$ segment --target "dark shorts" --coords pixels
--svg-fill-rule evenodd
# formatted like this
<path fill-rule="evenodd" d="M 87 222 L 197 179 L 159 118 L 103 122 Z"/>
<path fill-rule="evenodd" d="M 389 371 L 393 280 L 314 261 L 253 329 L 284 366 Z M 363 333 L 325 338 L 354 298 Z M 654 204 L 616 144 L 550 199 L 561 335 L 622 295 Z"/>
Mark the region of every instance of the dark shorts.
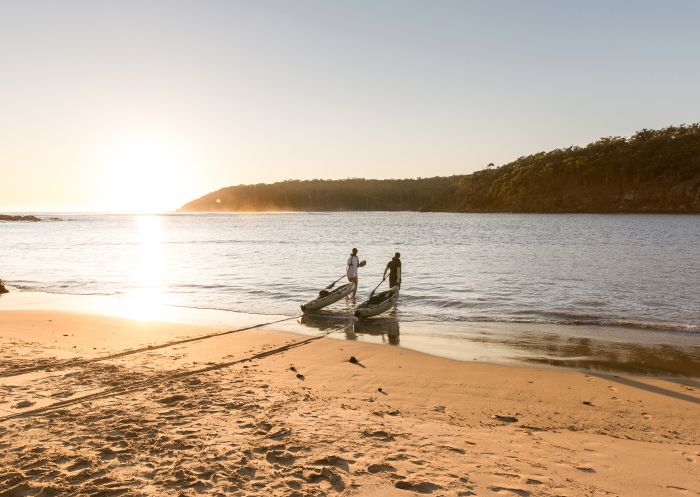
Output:
<path fill-rule="evenodd" d="M 397 278 L 391 278 L 390 276 L 389 280 L 389 284 L 390 288 L 391 288 L 397 285 Z"/>

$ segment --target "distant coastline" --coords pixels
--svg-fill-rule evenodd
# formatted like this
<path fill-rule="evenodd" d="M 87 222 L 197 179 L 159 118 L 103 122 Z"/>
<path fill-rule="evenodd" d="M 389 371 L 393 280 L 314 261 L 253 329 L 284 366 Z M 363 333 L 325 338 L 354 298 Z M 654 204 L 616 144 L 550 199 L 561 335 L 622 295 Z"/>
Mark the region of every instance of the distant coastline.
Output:
<path fill-rule="evenodd" d="M 602 138 L 584 147 L 572 147 L 534 154 L 497 167 L 490 163 L 485 169 L 466 175 L 409 179 L 374 179 L 352 178 L 340 180 L 290 180 L 269 184 L 240 185 L 223 188 L 183 205 L 178 211 L 183 212 L 308 211 L 390 211 L 555 213 L 700 213 L 700 123 L 656 130 L 641 130 L 629 138 L 617 137 Z"/>

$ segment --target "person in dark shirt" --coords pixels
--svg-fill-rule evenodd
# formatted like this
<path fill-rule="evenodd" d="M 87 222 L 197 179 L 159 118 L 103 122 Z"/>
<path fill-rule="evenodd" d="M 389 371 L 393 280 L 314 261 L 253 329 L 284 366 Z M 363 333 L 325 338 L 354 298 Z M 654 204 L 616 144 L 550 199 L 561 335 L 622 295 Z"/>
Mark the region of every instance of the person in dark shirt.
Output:
<path fill-rule="evenodd" d="M 401 284 L 401 268 L 400 253 L 396 252 L 394 257 L 392 259 L 387 265 L 384 272 L 384 277 L 385 279 L 388 271 L 389 273 L 389 284 L 390 288 Z"/>

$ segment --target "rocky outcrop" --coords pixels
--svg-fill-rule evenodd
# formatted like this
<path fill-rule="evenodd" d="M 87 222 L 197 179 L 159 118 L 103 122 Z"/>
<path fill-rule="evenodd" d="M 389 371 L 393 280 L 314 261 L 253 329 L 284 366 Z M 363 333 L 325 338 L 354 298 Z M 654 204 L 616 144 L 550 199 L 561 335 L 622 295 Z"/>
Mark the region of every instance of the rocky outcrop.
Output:
<path fill-rule="evenodd" d="M 9 293 L 9 291 L 5 286 L 2 280 L 0 280 L 0 294 Z"/>
<path fill-rule="evenodd" d="M 15 216 L 11 215 L 4 215 L 0 214 L 0 221 L 16 221 L 33 222 L 37 222 L 41 219 L 32 215 L 27 215 L 23 216 L 19 215 Z"/>

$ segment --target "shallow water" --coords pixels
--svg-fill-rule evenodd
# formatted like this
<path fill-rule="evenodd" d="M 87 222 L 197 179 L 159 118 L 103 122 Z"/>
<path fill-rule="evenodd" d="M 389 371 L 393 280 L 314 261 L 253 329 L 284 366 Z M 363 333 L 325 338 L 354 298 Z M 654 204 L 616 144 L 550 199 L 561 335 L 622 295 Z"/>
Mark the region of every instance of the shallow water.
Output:
<path fill-rule="evenodd" d="M 0 223 L 0 276 L 13 287 L 29 291 L 130 296 L 145 308 L 157 303 L 259 314 L 293 315 L 322 288 L 343 274 L 349 248 L 358 246 L 360 258 L 368 261 L 360 271 L 359 303 L 381 279 L 384 267 L 396 250 L 403 254 L 403 286 L 395 317 L 400 321 L 507 322 L 620 326 L 653 330 L 700 332 L 700 216 L 633 215 L 544 215 L 413 213 L 352 213 L 173 214 L 157 216 L 109 215 L 50 215 L 60 220 L 35 223 Z M 329 309 L 345 313 L 344 302 Z"/>

